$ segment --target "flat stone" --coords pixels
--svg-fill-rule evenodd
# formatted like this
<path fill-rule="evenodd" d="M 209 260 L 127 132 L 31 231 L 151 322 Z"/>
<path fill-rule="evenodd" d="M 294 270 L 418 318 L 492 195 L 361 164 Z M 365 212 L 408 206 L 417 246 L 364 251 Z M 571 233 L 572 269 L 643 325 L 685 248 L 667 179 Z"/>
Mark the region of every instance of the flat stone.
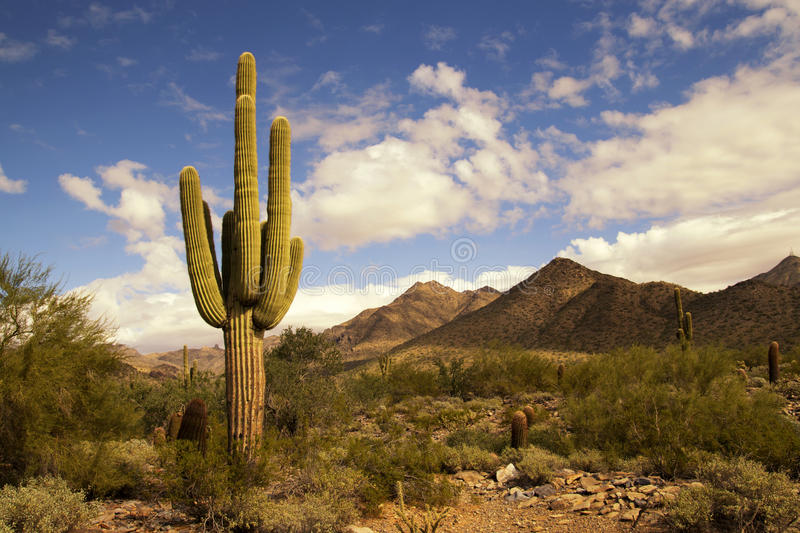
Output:
<path fill-rule="evenodd" d="M 580 479 L 580 486 L 587 491 L 591 491 L 591 487 L 592 488 L 599 484 L 598 480 L 591 476 L 582 476 Z"/>
<path fill-rule="evenodd" d="M 362 527 L 354 525 L 350 525 L 345 529 L 345 533 L 374 533 L 374 532 L 371 528 L 367 527 Z"/>
<path fill-rule="evenodd" d="M 635 486 L 649 485 L 653 484 L 653 482 L 650 478 L 646 477 L 636 477 L 633 482 Z"/>
<path fill-rule="evenodd" d="M 657 491 L 659 489 L 654 485 L 646 485 L 638 488 L 638 492 L 641 492 L 642 494 L 649 495 Z"/>
<path fill-rule="evenodd" d="M 555 487 L 551 484 L 545 484 L 533 488 L 533 492 L 535 496 L 540 497 L 545 497 L 555 495 L 556 491 Z"/>
<path fill-rule="evenodd" d="M 570 484 L 574 483 L 578 479 L 583 477 L 583 474 L 578 473 L 574 473 L 574 474 L 567 475 L 565 478 L 565 483 Z"/>
<path fill-rule="evenodd" d="M 620 521 L 632 522 L 637 520 L 641 511 L 638 509 L 630 509 L 622 512 L 619 518 Z"/>
<path fill-rule="evenodd" d="M 475 484 L 483 480 L 485 477 L 478 472 L 473 470 L 466 470 L 464 471 L 460 471 L 455 474 L 453 478 L 461 480 L 469 484 Z"/>
<path fill-rule="evenodd" d="M 628 477 L 623 477 L 621 478 L 617 478 L 612 481 L 613 485 L 618 486 L 627 486 L 632 483 Z"/>
<path fill-rule="evenodd" d="M 645 495 L 639 492 L 631 491 L 626 492 L 626 496 L 629 501 L 633 501 L 637 499 L 646 499 Z"/>

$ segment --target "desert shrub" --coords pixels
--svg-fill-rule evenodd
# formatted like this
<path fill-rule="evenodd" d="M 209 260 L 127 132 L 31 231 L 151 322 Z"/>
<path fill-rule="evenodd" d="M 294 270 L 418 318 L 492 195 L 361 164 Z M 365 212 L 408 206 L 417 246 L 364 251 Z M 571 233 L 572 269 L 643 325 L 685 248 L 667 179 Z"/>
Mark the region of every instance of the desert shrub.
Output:
<path fill-rule="evenodd" d="M 407 398 L 417 396 L 439 396 L 442 392 L 438 371 L 433 368 L 421 365 L 408 361 L 399 361 L 392 366 L 386 379 L 386 392 L 395 403 Z"/>
<path fill-rule="evenodd" d="M 82 442 L 76 443 L 59 451 L 60 474 L 73 486 L 84 488 L 90 498 L 123 497 L 144 497 L 148 495 L 152 478 L 149 474 L 158 463 L 158 454 L 151 444 L 141 439 L 122 441 Z"/>
<path fill-rule="evenodd" d="M 573 452 L 575 448 L 570 434 L 562 424 L 555 420 L 548 420 L 544 422 L 537 423 L 528 428 L 528 444 L 540 447 L 563 456 L 567 456 Z"/>
<path fill-rule="evenodd" d="M 645 348 L 633 348 L 599 356 L 575 366 L 562 383 L 566 396 L 565 421 L 572 430 L 572 437 L 578 446 L 597 449 L 621 457 L 645 456 L 652 462 L 657 473 L 671 477 L 689 473 L 692 450 L 702 450 L 729 455 L 747 455 L 773 469 L 789 469 L 797 473 L 800 450 L 800 427 L 781 413 L 781 398 L 766 389 L 749 395 L 740 379 L 733 375 L 734 359 L 722 349 L 706 348 L 683 351 L 678 348 L 669 348 L 664 353 Z"/>
<path fill-rule="evenodd" d="M 469 380 L 469 371 L 464 362 L 464 358 L 454 358 L 447 362 L 440 358 L 434 361 L 438 369 L 440 387 L 443 392 L 451 396 L 465 398 L 468 392 Z"/>
<path fill-rule="evenodd" d="M 540 355 L 531 353 L 521 348 L 495 345 L 484 349 L 476 355 L 466 372 L 465 382 L 463 386 L 464 390 L 483 397 L 506 396 L 538 390 L 555 390 L 555 367 L 553 363 Z"/>
<path fill-rule="evenodd" d="M 564 458 L 549 451 L 535 446 L 530 446 L 521 450 L 521 458 L 515 464 L 516 468 L 534 484 L 537 485 L 549 482 L 552 478 L 555 471 L 564 468 L 567 463 Z"/>
<path fill-rule="evenodd" d="M 684 489 L 675 500 L 667 506 L 666 520 L 677 529 L 688 531 L 715 531 L 776 532 L 783 531 L 800 517 L 800 501 L 791 482 L 784 474 L 767 472 L 759 463 L 739 457 L 730 460 L 715 455 L 700 463 L 697 474 L 703 485 Z"/>
<path fill-rule="evenodd" d="M 333 377 L 342 370 L 341 354 L 333 341 L 304 327 L 294 330 L 289 326 L 281 335 L 279 344 L 265 353 L 266 395 L 267 420 L 276 427 L 290 434 L 303 433 L 308 427 L 323 424 L 333 426 L 345 420 L 349 413 L 347 400 Z"/>
<path fill-rule="evenodd" d="M 138 428 L 139 415 L 135 405 L 127 397 L 129 379 L 119 353 L 109 343 L 109 333 L 105 323 L 88 318 L 91 297 L 75 292 L 61 294 L 61 286 L 50 281 L 50 269 L 44 268 L 32 259 L 20 256 L 15 260 L 5 253 L 0 259 L 0 464 L 11 465 L 0 470 L 0 482 L 17 481 L 26 475 L 57 472 L 56 451 L 66 443 L 92 439 L 125 438 L 134 434 Z"/>
<path fill-rule="evenodd" d="M 454 447 L 448 447 L 445 453 L 443 461 L 444 466 L 447 471 L 453 473 L 463 470 L 492 471 L 500 466 L 500 459 L 497 454 L 476 446 L 461 444 Z"/>
<path fill-rule="evenodd" d="M 610 470 L 609 463 L 604 455 L 599 450 L 593 449 L 581 449 L 573 452 L 566 458 L 570 468 L 587 472 L 600 472 Z"/>
<path fill-rule="evenodd" d="M 394 498 L 397 481 L 402 482 L 409 502 L 442 505 L 450 503 L 457 496 L 457 489 L 447 481 L 437 479 L 436 474 L 444 471 L 444 462 L 447 452 L 446 445 L 434 442 L 428 435 L 417 435 L 390 442 L 366 437 L 357 437 L 349 440 L 347 450 L 348 464 L 364 473 L 365 481 L 360 490 L 360 497 L 368 512 L 375 512 L 379 504 Z"/>
<path fill-rule="evenodd" d="M 509 437 L 507 432 L 501 433 L 496 433 L 490 425 L 486 423 L 481 423 L 469 428 L 462 428 L 454 431 L 447 436 L 446 440 L 446 444 L 451 447 L 467 446 L 481 449 L 490 452 L 498 454 L 509 444 Z"/>
<path fill-rule="evenodd" d="M 97 514 L 97 505 L 85 503 L 83 492 L 72 492 L 64 480 L 56 477 L 46 476 L 39 478 L 32 478 L 19 487 L 7 485 L 0 492 L 0 532 L 5 527 L 10 531 L 25 533 L 58 533 L 65 532 L 84 524 Z"/>
<path fill-rule="evenodd" d="M 355 515 L 355 510 L 351 502 L 326 495 L 310 494 L 299 496 L 290 496 L 284 499 L 276 499 L 266 494 L 262 489 L 251 488 L 236 502 L 235 511 L 229 524 L 232 527 L 245 528 L 249 531 L 276 533 L 334 533 L 340 531 Z"/>

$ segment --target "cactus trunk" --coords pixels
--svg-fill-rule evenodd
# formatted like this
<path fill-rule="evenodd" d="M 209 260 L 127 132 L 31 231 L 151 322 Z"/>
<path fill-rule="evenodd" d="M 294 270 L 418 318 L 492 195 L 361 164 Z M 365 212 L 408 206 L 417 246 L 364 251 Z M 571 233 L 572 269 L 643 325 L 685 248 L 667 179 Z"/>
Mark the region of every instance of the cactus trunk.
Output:
<path fill-rule="evenodd" d="M 203 455 L 205 455 L 206 445 L 207 410 L 204 402 L 200 399 L 193 399 L 188 403 L 176 438 L 180 440 L 189 440 L 195 442 Z"/>
<path fill-rule="evenodd" d="M 188 349 L 187 345 L 183 345 L 183 359 L 184 381 L 184 388 L 188 388 L 190 381 L 189 370 L 188 353 Z"/>
<path fill-rule="evenodd" d="M 228 417 L 228 449 L 230 454 L 241 453 L 251 460 L 256 455 L 263 426 L 265 376 L 262 350 L 264 331 L 275 327 L 287 312 L 296 292 L 302 267 L 303 243 L 298 237 L 290 238 L 291 207 L 290 186 L 290 125 L 284 117 L 277 117 L 271 126 L 267 209 L 268 220 L 260 223 L 255 107 L 256 69 L 253 55 L 247 52 L 240 56 L 236 80 L 234 184 L 234 209 L 223 216 L 221 262 L 217 262 L 208 207 L 202 200 L 199 177 L 194 167 L 184 167 L 180 177 L 180 195 L 189 274 L 196 305 L 201 316 L 208 324 L 223 330 L 225 344 L 226 398 Z"/>
<path fill-rule="evenodd" d="M 775 341 L 770 343 L 768 351 L 768 365 L 769 381 L 772 385 L 777 382 L 779 378 L 779 361 L 780 363 L 779 344 Z"/>
<path fill-rule="evenodd" d="M 516 449 L 527 447 L 528 431 L 527 417 L 524 412 L 520 411 L 516 411 L 512 417 L 511 430 L 511 446 Z"/>

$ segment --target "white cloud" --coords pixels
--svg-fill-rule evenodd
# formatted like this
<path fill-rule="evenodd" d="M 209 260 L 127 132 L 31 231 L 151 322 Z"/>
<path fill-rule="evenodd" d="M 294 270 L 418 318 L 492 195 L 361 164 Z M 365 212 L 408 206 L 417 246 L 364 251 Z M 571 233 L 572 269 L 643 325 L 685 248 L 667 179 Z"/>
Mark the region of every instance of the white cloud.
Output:
<path fill-rule="evenodd" d="M 423 33 L 423 42 L 430 50 L 441 50 L 447 42 L 454 40 L 457 36 L 455 29 L 448 26 L 443 26 L 429 25 Z"/>
<path fill-rule="evenodd" d="M 778 197 L 757 206 L 718 214 L 687 218 L 665 224 L 657 224 L 642 232 L 632 233 L 619 232 L 614 243 L 600 237 L 577 238 L 557 255 L 571 258 L 591 268 L 639 282 L 662 280 L 681 284 L 695 290 L 706 291 L 718 290 L 768 270 L 800 245 L 796 228 L 800 226 L 800 208 L 780 206 L 790 203 Z M 799 195 L 793 194 L 795 203 Z"/>
<path fill-rule="evenodd" d="M 55 46 L 67 50 L 71 49 L 77 42 L 77 38 L 67 36 L 59 33 L 54 29 L 49 29 L 45 41 L 48 45 Z"/>
<path fill-rule="evenodd" d="M 510 48 L 510 43 L 514 41 L 514 35 L 510 32 L 506 31 L 497 36 L 485 35 L 478 44 L 478 48 L 486 53 L 487 57 L 490 59 L 498 61 L 504 61 L 507 53 Z"/>
<path fill-rule="evenodd" d="M 208 124 L 214 122 L 224 122 L 232 120 L 230 116 L 206 104 L 200 102 L 187 94 L 175 82 L 170 82 L 167 89 L 162 94 L 161 103 L 165 105 L 177 107 L 183 111 L 190 118 L 198 122 L 203 129 L 207 129 Z"/>
<path fill-rule="evenodd" d="M 631 15 L 627 29 L 629 35 L 633 37 L 646 37 L 651 36 L 656 30 L 657 24 L 655 20 L 649 17 L 642 17 L 635 13 L 631 14 Z"/>
<path fill-rule="evenodd" d="M 21 42 L 8 38 L 5 33 L 0 33 L 0 61 L 10 63 L 21 62 L 31 59 L 37 52 L 37 48 L 35 44 L 31 42 Z"/>
<path fill-rule="evenodd" d="M 623 128 L 619 135 L 589 144 L 590 155 L 568 166 L 566 175 L 558 185 L 571 196 L 565 213 L 569 219 L 589 219 L 590 225 L 599 226 L 609 220 L 632 220 L 644 217 L 664 217 L 678 213 L 697 214 L 727 206 L 734 206 L 783 191 L 800 187 L 800 125 L 787 110 L 800 108 L 800 68 L 792 63 L 778 62 L 763 68 L 740 67 L 733 76 L 719 76 L 696 83 L 689 92 L 686 103 L 661 108 L 645 115 L 606 113 L 601 116 L 610 126 Z"/>
<path fill-rule="evenodd" d="M 20 194 L 25 192 L 27 185 L 27 180 L 14 180 L 7 177 L 1 165 L 0 166 L 0 192 L 11 194 Z"/>
<path fill-rule="evenodd" d="M 459 226 L 476 231 L 490 231 L 505 223 L 512 223 L 520 217 L 512 208 L 517 205 L 530 206 L 548 198 L 551 194 L 547 178 L 537 167 L 539 156 L 524 135 L 506 136 L 502 126 L 503 114 L 509 104 L 490 91 L 481 91 L 466 86 L 464 73 L 440 62 L 436 67 L 422 65 L 408 78 L 413 89 L 448 101 L 429 110 L 419 119 L 404 119 L 380 123 L 384 128 L 382 140 L 365 146 L 341 148 L 329 153 L 316 164 L 310 176 L 294 190 L 294 233 L 313 239 L 324 250 L 345 246 L 355 248 L 371 243 L 413 237 L 421 233 L 444 234 Z"/>
<path fill-rule="evenodd" d="M 384 24 L 373 24 L 369 25 L 361 26 L 361 30 L 366 32 L 373 33 L 377 35 L 381 34 L 384 28 Z"/>
<path fill-rule="evenodd" d="M 312 88 L 311 91 L 314 91 L 324 87 L 330 87 L 331 92 L 335 93 L 342 89 L 343 87 L 342 77 L 340 73 L 332 70 L 329 70 L 322 74 Z"/>
<path fill-rule="evenodd" d="M 126 10 L 115 11 L 109 7 L 95 2 L 91 4 L 87 10 L 83 19 L 65 17 L 59 20 L 62 27 L 69 27 L 73 25 L 87 22 L 92 26 L 96 28 L 101 28 L 112 22 L 120 23 L 131 22 L 138 22 L 147 23 L 152 19 L 152 14 L 136 6 L 130 9 Z"/>

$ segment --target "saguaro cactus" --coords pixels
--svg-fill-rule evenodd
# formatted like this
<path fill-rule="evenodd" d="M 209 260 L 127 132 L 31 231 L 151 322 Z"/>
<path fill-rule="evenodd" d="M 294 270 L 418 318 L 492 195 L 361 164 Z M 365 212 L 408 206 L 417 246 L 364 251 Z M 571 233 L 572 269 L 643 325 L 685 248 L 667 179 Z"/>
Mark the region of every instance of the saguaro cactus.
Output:
<path fill-rule="evenodd" d="M 198 174 L 192 166 L 185 167 L 180 173 L 180 196 L 189 275 L 197 309 L 208 325 L 223 329 L 225 348 L 226 397 L 228 416 L 228 453 L 240 452 L 250 458 L 254 457 L 263 428 L 265 378 L 262 351 L 264 331 L 274 328 L 287 312 L 296 292 L 302 266 L 303 242 L 297 237 L 290 239 L 291 206 L 290 191 L 290 126 L 285 117 L 278 117 L 273 121 L 270 134 L 267 220 L 261 224 L 259 216 L 258 167 L 256 143 L 256 119 L 255 110 L 256 70 L 254 56 L 247 51 L 239 57 L 236 82 L 234 185 L 234 209 L 224 214 L 222 226 L 222 260 L 220 273 L 214 247 L 209 208 L 202 199 Z"/>
<path fill-rule="evenodd" d="M 184 388 L 188 388 L 190 381 L 189 368 L 188 353 L 188 349 L 187 345 L 183 345 L 183 360 L 184 382 Z"/>
<path fill-rule="evenodd" d="M 512 415 L 511 428 L 511 446 L 516 449 L 527 447 L 528 429 L 527 419 L 524 411 L 517 411 Z"/>
<path fill-rule="evenodd" d="M 779 346 L 778 342 L 774 341 L 770 343 L 768 351 L 768 366 L 769 382 L 772 384 L 776 383 L 779 378 L 779 363 L 780 361 Z"/>
<path fill-rule="evenodd" d="M 678 327 L 676 331 L 676 336 L 680 343 L 683 350 L 685 351 L 693 339 L 692 315 L 687 311 L 684 315 L 681 298 L 680 289 L 681 288 L 675 287 L 674 294 L 677 316 L 677 323 Z"/>

